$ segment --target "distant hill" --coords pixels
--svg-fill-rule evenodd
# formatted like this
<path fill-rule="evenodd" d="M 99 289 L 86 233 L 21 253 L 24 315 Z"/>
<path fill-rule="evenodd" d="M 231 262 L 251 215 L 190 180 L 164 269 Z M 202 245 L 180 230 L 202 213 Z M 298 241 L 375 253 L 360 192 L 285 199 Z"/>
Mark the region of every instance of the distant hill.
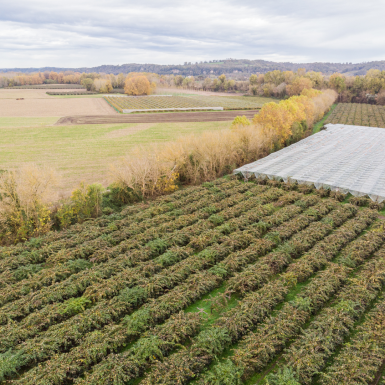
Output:
<path fill-rule="evenodd" d="M 320 62 L 310 63 L 304 63 L 276 62 L 260 60 L 247 60 L 228 59 L 208 62 L 186 63 L 183 65 L 173 65 L 139 64 L 131 63 L 120 65 L 103 65 L 89 68 L 87 67 L 74 68 L 54 67 L 30 68 L 8 68 L 0 69 L 0 72 L 20 72 L 27 73 L 41 71 L 67 71 L 109 73 L 117 74 L 121 73 L 138 72 L 151 72 L 159 74 L 177 74 L 185 76 L 191 75 L 195 76 L 204 75 L 202 76 L 210 75 L 231 74 L 236 77 L 253 73 L 264 73 L 274 70 L 291 70 L 295 71 L 300 68 L 305 68 L 309 71 L 313 70 L 327 74 L 338 72 L 350 75 L 363 75 L 370 69 L 376 69 L 385 70 L 385 60 L 360 63 L 324 63 Z"/>

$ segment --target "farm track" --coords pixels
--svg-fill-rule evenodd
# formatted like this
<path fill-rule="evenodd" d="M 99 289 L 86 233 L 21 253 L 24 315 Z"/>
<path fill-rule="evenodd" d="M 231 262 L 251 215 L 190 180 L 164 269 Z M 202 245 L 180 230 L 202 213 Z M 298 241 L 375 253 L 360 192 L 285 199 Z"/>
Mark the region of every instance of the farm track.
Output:
<path fill-rule="evenodd" d="M 0 288 L 1 305 L 0 382 L 24 385 L 113 385 L 132 383 L 168 385 L 187 384 L 193 379 L 200 384 L 231 383 L 228 376 L 236 372 L 248 383 L 278 357 L 277 369 L 289 365 L 294 354 L 310 363 L 309 370 L 299 366 L 300 384 L 309 384 L 314 372 L 321 370 L 336 346 L 322 339 L 322 330 L 313 326 L 330 316 L 337 326 L 340 319 L 333 306 L 340 301 L 350 326 L 330 329 L 338 344 L 355 329 L 356 318 L 369 311 L 385 284 L 385 228 L 376 211 L 338 202 L 307 186 L 282 185 L 274 180 L 264 185 L 222 179 L 164 197 L 148 205 L 135 205 L 114 216 L 102 218 L 67 230 L 64 234 L 51 234 L 23 245 L 0 249 L 0 267 L 3 284 Z M 367 378 L 373 381 L 383 361 L 368 345 L 362 345 L 361 333 L 385 339 L 385 328 L 381 329 L 383 312 L 381 306 L 375 316 L 366 318 L 363 330 L 353 342 L 369 350 L 363 354 L 374 358 Z M 201 312 L 200 307 L 205 297 L 215 302 L 219 298 L 228 293 L 231 303 L 210 314 Z M 312 360 L 312 341 L 326 343 L 322 359 Z M 334 357 L 333 371 L 338 372 L 345 351 L 342 347 L 340 361 Z M 356 308 L 343 305 L 351 299 L 359 301 Z M 303 355 L 299 341 L 310 348 Z M 311 337 L 315 332 L 321 336 L 317 339 Z"/>
<path fill-rule="evenodd" d="M 104 124 L 127 123 L 161 123 L 184 122 L 195 122 L 228 121 L 233 120 L 236 116 L 245 115 L 248 119 L 252 119 L 259 112 L 258 108 L 257 110 L 241 110 L 214 112 L 206 112 L 164 113 L 141 113 L 124 115 L 120 114 L 119 115 L 87 116 L 68 116 L 60 118 L 54 125 L 71 125 L 94 124 Z"/>

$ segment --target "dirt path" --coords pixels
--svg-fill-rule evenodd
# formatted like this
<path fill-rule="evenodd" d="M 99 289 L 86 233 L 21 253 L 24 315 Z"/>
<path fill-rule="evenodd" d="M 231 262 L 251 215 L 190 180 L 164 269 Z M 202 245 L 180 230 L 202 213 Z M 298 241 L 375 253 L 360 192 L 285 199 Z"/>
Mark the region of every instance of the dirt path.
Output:
<path fill-rule="evenodd" d="M 155 113 L 135 114 L 121 115 L 123 114 L 92 116 L 94 115 L 72 116 L 61 117 L 55 125 L 69 125 L 92 124 L 132 123 L 156 123 L 179 122 L 194 122 L 217 121 L 231 121 L 237 116 L 244 115 L 251 120 L 260 110 L 242 110 L 241 111 L 207 112 L 166 113 Z"/>

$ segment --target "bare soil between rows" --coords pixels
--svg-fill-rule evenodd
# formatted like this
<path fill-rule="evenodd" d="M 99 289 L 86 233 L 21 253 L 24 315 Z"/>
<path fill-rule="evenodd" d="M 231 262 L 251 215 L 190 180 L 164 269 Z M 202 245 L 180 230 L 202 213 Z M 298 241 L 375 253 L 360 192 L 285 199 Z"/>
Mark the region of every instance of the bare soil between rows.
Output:
<path fill-rule="evenodd" d="M 260 110 L 237 110 L 239 111 L 204 112 L 167 113 L 149 113 L 125 115 L 105 115 L 95 116 L 91 115 L 77 116 L 66 116 L 59 119 L 54 125 L 70 125 L 93 124 L 103 124 L 126 123 L 158 123 L 181 122 L 199 122 L 222 121 L 231 121 L 237 116 L 243 115 L 250 119 L 252 119 Z"/>

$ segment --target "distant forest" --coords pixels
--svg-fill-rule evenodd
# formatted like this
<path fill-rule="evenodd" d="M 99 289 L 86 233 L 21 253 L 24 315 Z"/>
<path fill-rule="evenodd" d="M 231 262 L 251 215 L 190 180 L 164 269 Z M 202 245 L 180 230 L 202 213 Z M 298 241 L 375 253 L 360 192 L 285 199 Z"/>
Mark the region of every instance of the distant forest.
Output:
<path fill-rule="evenodd" d="M 41 68 L 6 68 L 0 69 L 0 72 L 16 72 L 29 73 L 39 71 L 63 71 L 70 70 L 80 72 L 91 73 L 93 72 L 114 74 L 136 72 L 143 72 L 154 73 L 162 75 L 168 75 L 175 74 L 185 76 L 205 76 L 225 74 L 234 78 L 241 78 L 254 73 L 259 73 L 263 74 L 274 70 L 289 71 L 287 70 L 296 71 L 301 68 L 305 68 L 308 71 L 322 72 L 324 74 L 331 74 L 337 72 L 346 75 L 365 75 L 369 69 L 374 69 L 385 70 L 385 60 L 360 63 L 323 63 L 319 62 L 311 63 L 297 63 L 283 62 L 283 63 L 260 60 L 246 60 L 226 59 L 192 63 L 187 61 L 184 65 L 137 64 L 133 63 L 120 65 L 105 65 L 89 68 L 84 67 L 76 68 L 45 67 Z"/>

